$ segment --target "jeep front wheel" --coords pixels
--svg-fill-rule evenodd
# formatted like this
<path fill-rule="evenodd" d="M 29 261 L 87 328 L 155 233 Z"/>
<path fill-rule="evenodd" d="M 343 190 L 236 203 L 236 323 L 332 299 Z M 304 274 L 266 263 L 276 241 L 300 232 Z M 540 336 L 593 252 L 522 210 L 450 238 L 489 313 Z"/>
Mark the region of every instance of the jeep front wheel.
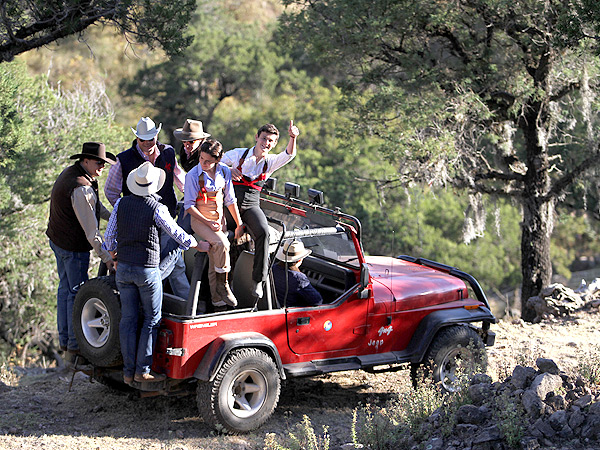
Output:
<path fill-rule="evenodd" d="M 79 289 L 75 298 L 73 310 L 73 325 L 75 337 L 78 343 L 81 354 L 91 363 L 97 366 L 104 367 L 116 366 L 122 363 L 119 338 L 119 325 L 121 314 L 120 301 L 114 278 L 115 277 L 103 276 L 86 281 Z"/>
<path fill-rule="evenodd" d="M 197 392 L 197 406 L 206 423 L 217 430 L 238 433 L 248 432 L 256 429 L 266 422 L 273 412 L 279 400 L 281 384 L 277 368 L 271 357 L 263 351 L 253 348 L 237 349 L 230 353 L 212 381 L 198 383 Z"/>
<path fill-rule="evenodd" d="M 422 365 L 415 364 L 411 365 L 411 378 L 415 387 L 428 375 L 432 376 L 435 383 L 440 383 L 443 389 L 448 392 L 458 391 L 462 385 L 461 376 L 471 376 L 476 373 L 485 372 L 487 365 L 485 346 L 479 334 L 469 326 L 451 326 L 440 331 L 436 336 L 430 346 Z"/>

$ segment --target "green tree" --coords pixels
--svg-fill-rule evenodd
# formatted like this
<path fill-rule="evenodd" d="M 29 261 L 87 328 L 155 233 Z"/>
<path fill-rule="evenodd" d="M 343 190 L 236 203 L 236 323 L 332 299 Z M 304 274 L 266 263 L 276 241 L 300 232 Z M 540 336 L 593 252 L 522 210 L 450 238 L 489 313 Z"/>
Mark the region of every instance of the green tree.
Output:
<path fill-rule="evenodd" d="M 0 109 L 0 123 L 11 143 L 15 143 L 3 156 L 0 168 L 0 247 L 2 251 L 0 267 L 0 338 L 5 345 L 0 346 L 0 354 L 20 352 L 25 357 L 27 347 L 36 346 L 49 357 L 53 357 L 55 326 L 55 293 L 58 282 L 55 263 L 45 232 L 47 225 L 50 190 L 57 176 L 71 161 L 68 157 L 79 152 L 84 141 L 101 141 L 109 146 L 121 146 L 125 141 L 126 129 L 114 126 L 112 108 L 100 84 L 82 86 L 70 92 L 50 88 L 45 77 L 30 77 L 23 62 L 0 63 L 0 77 L 3 87 L 0 91 Z M 7 342 L 10 350 L 5 352 Z"/>
<path fill-rule="evenodd" d="M 185 118 L 194 118 L 202 120 L 205 128 L 209 131 L 216 108 L 226 100 L 236 99 L 251 102 L 255 100 L 253 96 L 275 82 L 275 69 L 281 62 L 274 48 L 269 43 L 275 21 L 270 19 L 265 23 L 259 21 L 254 22 L 247 17 L 242 17 L 224 1 L 216 2 L 201 0 L 190 24 L 189 33 L 192 43 L 185 52 L 159 64 L 149 66 L 139 71 L 135 76 L 123 83 L 124 93 L 146 99 L 147 106 L 156 110 L 164 127 L 167 137 L 162 139 L 172 139 L 172 131 L 184 122 Z"/>
<path fill-rule="evenodd" d="M 308 52 L 329 64 L 344 62 L 348 75 L 345 84 L 345 105 L 353 110 L 356 117 L 354 132 L 379 136 L 383 141 L 381 152 L 398 167 L 398 181 L 420 180 L 468 189 L 473 193 L 507 197 L 518 202 L 522 208 L 521 247 L 522 299 L 527 300 L 551 281 L 550 244 L 556 203 L 567 194 L 574 181 L 600 162 L 595 135 L 596 119 L 594 114 L 598 75 L 598 60 L 592 52 L 593 12 L 598 14 L 600 7 L 590 2 L 479 0 L 451 3 L 445 1 L 333 0 L 310 2 L 290 0 L 288 4 L 296 6 L 286 16 L 284 33 L 306 46 Z M 535 312 L 522 300 L 522 315 L 525 320 L 532 320 Z M 574 134 L 575 124 L 581 124 L 582 133 Z"/>
<path fill-rule="evenodd" d="M 187 0 L 175 2 L 146 0 L 67 0 L 59 1 L 37 0 L 5 0 L 0 3 L 0 62 L 10 61 L 18 54 L 41 47 L 70 35 L 80 34 L 89 26 L 97 23 L 114 25 L 130 41 L 146 44 L 151 47 L 160 46 L 169 54 L 176 54 L 189 44 L 189 39 L 182 35 L 191 13 L 195 7 L 195 0 Z"/>

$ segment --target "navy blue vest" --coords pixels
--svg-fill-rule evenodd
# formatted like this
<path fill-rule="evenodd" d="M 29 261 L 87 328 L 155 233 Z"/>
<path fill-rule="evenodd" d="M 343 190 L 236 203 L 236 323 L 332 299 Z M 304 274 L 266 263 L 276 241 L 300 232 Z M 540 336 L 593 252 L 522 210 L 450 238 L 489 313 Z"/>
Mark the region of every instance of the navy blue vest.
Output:
<path fill-rule="evenodd" d="M 172 147 L 164 144 L 157 143 L 161 155 L 156 160 L 154 165 L 164 170 L 166 174 L 165 182 L 158 194 L 161 198 L 161 203 L 167 206 L 172 217 L 174 217 L 176 212 L 177 200 L 174 189 L 174 184 L 175 152 Z M 123 181 L 122 186 L 123 197 L 131 194 L 127 186 L 126 179 L 130 172 L 134 170 L 146 161 L 139 153 L 137 149 L 137 140 L 134 140 L 131 148 L 117 155 L 121 165 Z"/>
<path fill-rule="evenodd" d="M 119 261 L 138 266 L 151 267 L 158 267 L 160 260 L 160 247 L 159 238 L 160 232 L 154 220 L 155 210 L 161 205 L 154 196 L 141 197 L 136 195 L 128 195 L 120 200 L 117 212 L 117 252 Z"/>

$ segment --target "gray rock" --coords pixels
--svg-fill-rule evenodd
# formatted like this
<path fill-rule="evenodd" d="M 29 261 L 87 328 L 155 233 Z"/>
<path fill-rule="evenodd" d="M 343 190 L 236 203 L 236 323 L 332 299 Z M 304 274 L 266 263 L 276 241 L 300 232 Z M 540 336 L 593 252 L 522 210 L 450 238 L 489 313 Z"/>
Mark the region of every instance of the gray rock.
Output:
<path fill-rule="evenodd" d="M 541 432 L 542 436 L 546 437 L 547 438 L 551 438 L 555 436 L 556 434 L 555 430 L 550 425 L 549 423 L 541 419 L 539 419 L 535 422 L 534 427 Z"/>
<path fill-rule="evenodd" d="M 455 437 L 459 438 L 463 444 L 468 444 L 477 431 L 479 427 L 477 425 L 469 424 L 457 424 L 454 429 L 456 435 Z"/>
<path fill-rule="evenodd" d="M 480 383 L 469 386 L 468 390 L 470 396 L 472 400 L 474 405 L 481 405 L 492 396 L 492 388 L 491 384 L 485 383 Z"/>
<path fill-rule="evenodd" d="M 588 412 L 591 414 L 600 415 L 600 402 L 593 402 L 589 407 Z"/>
<path fill-rule="evenodd" d="M 444 448 L 444 444 L 443 439 L 434 437 L 434 438 L 429 439 L 425 444 L 424 448 L 427 450 L 443 450 Z"/>
<path fill-rule="evenodd" d="M 467 424 L 475 424 L 475 425 L 483 423 L 487 417 L 487 416 L 481 409 L 474 405 L 462 405 L 458 410 L 456 415 L 458 423 Z"/>
<path fill-rule="evenodd" d="M 536 363 L 537 367 L 539 368 L 541 372 L 559 375 L 560 371 L 558 367 L 555 362 L 551 359 L 543 358 L 539 357 L 541 358 L 537 358 Z"/>
<path fill-rule="evenodd" d="M 549 425 L 556 431 L 562 430 L 565 426 L 568 426 L 567 421 L 567 415 L 566 411 L 562 410 L 558 410 L 549 417 L 548 420 Z"/>
<path fill-rule="evenodd" d="M 473 447 L 479 444 L 487 443 L 493 441 L 498 441 L 502 439 L 502 435 L 498 427 L 496 425 L 489 427 L 482 430 L 473 440 Z"/>
<path fill-rule="evenodd" d="M 552 408 L 553 411 L 564 410 L 566 407 L 566 402 L 565 398 L 560 395 L 555 395 L 550 397 L 545 400 L 545 403 Z"/>
<path fill-rule="evenodd" d="M 511 378 L 511 383 L 515 388 L 520 389 L 524 389 L 528 386 L 535 375 L 535 371 L 533 368 L 525 367 L 518 365 L 514 369 Z"/>
<path fill-rule="evenodd" d="M 541 399 L 545 399 L 548 393 L 552 392 L 556 392 L 562 385 L 562 379 L 560 376 L 548 373 L 544 373 L 537 376 L 533 381 L 530 387 Z"/>
<path fill-rule="evenodd" d="M 540 448 L 540 445 L 537 439 L 532 437 L 526 437 L 521 440 L 520 444 L 522 449 L 525 450 L 536 450 Z"/>
<path fill-rule="evenodd" d="M 583 396 L 574 401 L 573 401 L 572 405 L 577 407 L 580 408 L 584 408 L 592 403 L 592 396 L 588 394 L 587 394 Z"/>
<path fill-rule="evenodd" d="M 596 414 L 590 414 L 585 421 L 582 427 L 581 436 L 588 439 L 600 439 L 600 415 Z"/>
<path fill-rule="evenodd" d="M 575 430 L 583 424 L 585 420 L 585 415 L 579 410 L 578 410 L 571 413 L 568 419 L 568 423 L 569 427 L 573 430 Z"/>
<path fill-rule="evenodd" d="M 524 392 L 521 400 L 523 407 L 528 414 L 534 419 L 539 418 L 544 409 L 544 405 L 540 397 L 532 390 L 528 390 Z"/>

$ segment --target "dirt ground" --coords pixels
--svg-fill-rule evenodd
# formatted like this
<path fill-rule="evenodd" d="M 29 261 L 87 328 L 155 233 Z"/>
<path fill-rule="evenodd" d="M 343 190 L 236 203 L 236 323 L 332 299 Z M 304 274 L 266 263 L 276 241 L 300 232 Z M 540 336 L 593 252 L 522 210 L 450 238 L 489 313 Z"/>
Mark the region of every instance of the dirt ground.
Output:
<path fill-rule="evenodd" d="M 331 437 L 331 449 L 338 449 L 351 440 L 350 435 L 353 409 L 362 404 L 382 404 L 399 390 L 407 388 L 408 371 L 378 374 L 362 372 L 343 372 L 319 377 L 290 380 L 283 385 L 280 401 L 273 417 L 256 433 L 240 436 L 225 436 L 216 434 L 198 417 L 195 396 L 139 398 L 107 387 L 91 380 L 82 373 L 76 373 L 70 390 L 71 373 L 37 368 L 17 368 L 17 376 L 3 370 L 0 388 L 0 449 L 128 449 L 168 449 L 172 450 L 211 449 L 241 450 L 262 449 L 266 433 L 275 433 L 282 436 L 305 416 L 309 416 L 316 431 L 321 433 L 323 425 L 328 426 Z M 594 344 L 598 352 L 600 326 L 598 309 L 588 310 L 563 318 L 546 320 L 538 324 L 526 324 L 521 321 L 504 320 L 491 328 L 497 333 L 496 346 L 488 348 L 489 360 L 488 373 L 496 380 L 506 378 L 517 363 L 533 366 L 535 359 L 541 356 L 554 359 L 563 371 L 572 371 Z"/>

